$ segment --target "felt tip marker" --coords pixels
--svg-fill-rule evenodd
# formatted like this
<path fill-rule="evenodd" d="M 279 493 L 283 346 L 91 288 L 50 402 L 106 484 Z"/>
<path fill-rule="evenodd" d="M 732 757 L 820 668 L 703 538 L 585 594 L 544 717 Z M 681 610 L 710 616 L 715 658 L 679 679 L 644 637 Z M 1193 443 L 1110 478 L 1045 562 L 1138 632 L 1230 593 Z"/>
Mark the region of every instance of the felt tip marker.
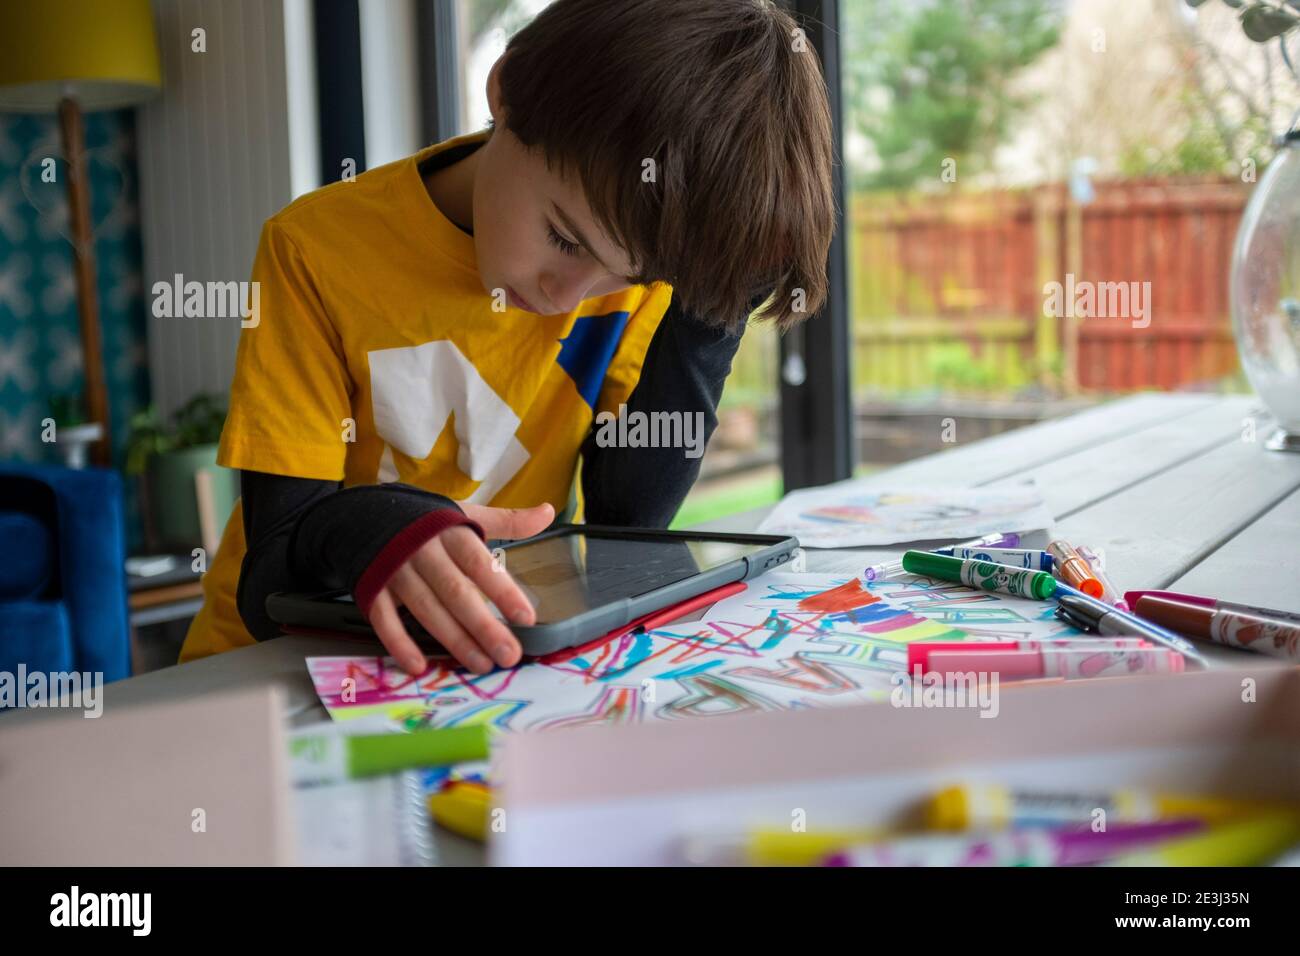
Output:
<path fill-rule="evenodd" d="M 1117 824 L 1103 831 L 1030 828 L 1007 830 L 990 834 L 972 835 L 940 833 L 914 836 L 856 846 L 827 857 L 822 865 L 846 867 L 909 866 L 1076 866 L 1097 864 L 1124 854 L 1157 847 L 1172 839 L 1187 836 L 1203 830 L 1205 825 L 1195 819 L 1139 824 Z"/>
<path fill-rule="evenodd" d="M 871 828 L 834 830 L 792 831 L 788 828 L 770 827 L 733 834 L 712 834 L 689 837 L 682 841 L 678 855 L 684 864 L 692 866 L 815 866 L 830 854 L 849 846 L 876 841 L 885 837 L 887 831 Z"/>
<path fill-rule="evenodd" d="M 1100 599 L 1092 601 L 1070 594 L 1062 593 L 1057 596 L 1062 617 L 1086 630 L 1108 637 L 1149 637 L 1149 629 L 1133 621 L 1131 617 L 1125 615 L 1117 608 L 1104 610 L 1097 603 Z"/>
<path fill-rule="evenodd" d="M 470 726 L 397 733 L 354 735 L 336 732 L 312 732 L 295 734 L 289 739 L 290 776 L 294 785 L 315 785 L 418 768 L 443 766 L 461 762 L 487 759 L 490 755 L 488 726 L 483 725 Z"/>
<path fill-rule="evenodd" d="M 1048 573 L 975 560 L 966 560 L 920 551 L 907 551 L 903 557 L 903 567 L 908 573 L 965 584 L 970 587 L 1038 600 L 1049 599 L 1056 590 L 1057 581 Z"/>
<path fill-rule="evenodd" d="M 1015 548 L 1020 544 L 1021 538 L 1020 533 L 997 533 L 957 544 L 951 547 Z M 861 577 L 869 582 L 890 577 L 905 572 L 901 560 L 867 567 Z M 948 553 L 952 548 L 943 548 L 932 553 Z"/>
<path fill-rule="evenodd" d="M 1111 649 L 1057 649 L 1045 647 L 1034 650 L 990 651 L 937 651 L 930 654 L 925 672 L 944 674 L 997 673 L 1000 680 L 1034 679 L 1046 677 L 1057 677 L 1067 680 L 1113 677 L 1155 673 L 1180 673 L 1185 669 L 1181 654 L 1162 648 Z"/>
<path fill-rule="evenodd" d="M 1300 624 L 1224 609 L 1187 604 L 1144 595 L 1138 602 L 1139 614 L 1184 634 L 1227 646 L 1250 650 L 1289 661 L 1300 661 Z"/>
<path fill-rule="evenodd" d="M 1211 825 L 1266 813 L 1300 809 L 1280 802 L 1195 795 L 1163 794 L 1133 789 L 1067 792 L 1057 788 L 1034 788 L 1012 787 L 993 782 L 970 782 L 944 788 L 934 795 L 925 808 L 926 826 L 940 830 L 999 829 L 1007 827 L 1088 825 L 1094 822 L 1097 809 L 1104 810 L 1108 823 L 1130 823 L 1178 819 L 1195 819 Z"/>
<path fill-rule="evenodd" d="M 1264 814 L 1250 819 L 1236 820 L 1200 833 L 1191 834 L 1166 842 L 1128 853 L 1109 861 L 1107 865 L 1144 867 L 1161 866 L 1197 867 L 1252 866 L 1268 863 L 1300 839 L 1300 817 L 1293 812 Z"/>
<path fill-rule="evenodd" d="M 1101 598 L 1104 591 L 1102 583 L 1094 577 L 1090 566 L 1068 542 L 1057 540 L 1047 545 L 1047 550 L 1053 557 L 1056 564 L 1056 572 L 1065 583 L 1095 598 Z"/>
<path fill-rule="evenodd" d="M 1143 637 L 1157 644 L 1179 653 L 1196 668 L 1204 668 L 1209 665 L 1193 643 L 1174 633 L 1133 613 L 1121 611 L 1104 603 L 1099 599 L 1086 595 L 1064 583 L 1058 583 L 1057 597 L 1069 595 L 1090 606 L 1094 609 L 1093 617 L 1106 614 L 1115 615 L 1122 619 L 1126 625 L 1137 629 Z"/>
<path fill-rule="evenodd" d="M 1044 550 L 1022 549 L 966 547 L 955 546 L 951 548 L 936 549 L 932 553 L 963 559 L 991 562 L 1009 566 L 1049 572 L 1053 569 L 1053 557 Z"/>
<path fill-rule="evenodd" d="M 1126 638 L 1102 639 L 1095 638 L 1073 639 L 1061 639 L 991 642 L 970 641 L 964 642 L 912 642 L 907 645 L 907 669 L 910 674 L 918 665 L 928 671 L 930 654 L 937 652 L 961 652 L 965 651 L 982 652 L 1012 650 L 1029 651 L 1047 648 L 1066 650 L 1128 650 L 1152 647 L 1151 643 L 1143 639 Z"/>
<path fill-rule="evenodd" d="M 1148 596 L 1184 603 L 1247 613 L 1263 617 L 1285 620 L 1300 624 L 1300 612 L 1282 610 L 1171 591 L 1163 590 L 1135 590 L 1125 592 L 1125 598 L 1133 606 L 1141 597 Z"/>

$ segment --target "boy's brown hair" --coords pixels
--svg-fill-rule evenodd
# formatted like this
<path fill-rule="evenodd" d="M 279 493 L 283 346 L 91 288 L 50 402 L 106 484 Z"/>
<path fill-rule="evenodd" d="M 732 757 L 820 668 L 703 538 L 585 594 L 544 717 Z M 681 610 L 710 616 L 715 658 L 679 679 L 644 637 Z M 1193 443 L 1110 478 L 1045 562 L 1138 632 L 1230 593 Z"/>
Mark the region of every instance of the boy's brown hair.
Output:
<path fill-rule="evenodd" d="M 772 294 L 754 317 L 775 320 L 784 330 L 818 311 L 826 296 L 826 259 L 834 227 L 831 118 L 817 54 L 791 17 L 768 0 L 557 0 L 510 40 L 499 76 L 507 126 L 527 147 L 539 148 L 552 168 L 577 174 L 598 223 L 630 255 L 640 283 L 662 280 L 671 284 L 687 309 L 709 323 L 734 327 L 745 319 L 755 298 Z"/>

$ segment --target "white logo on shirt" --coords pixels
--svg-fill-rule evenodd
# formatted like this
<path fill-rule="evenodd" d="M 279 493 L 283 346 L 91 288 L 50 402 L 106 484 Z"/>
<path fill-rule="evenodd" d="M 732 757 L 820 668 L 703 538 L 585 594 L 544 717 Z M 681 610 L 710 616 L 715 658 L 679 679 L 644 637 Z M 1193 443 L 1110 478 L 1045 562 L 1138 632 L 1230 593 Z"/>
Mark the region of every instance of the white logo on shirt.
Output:
<path fill-rule="evenodd" d="M 452 341 L 440 340 L 417 345 L 368 352 L 375 426 L 385 445 L 377 480 L 384 482 L 401 480 L 391 452 L 394 448 L 416 461 L 427 458 L 454 411 L 454 431 L 459 444 L 457 465 L 469 477 L 480 484 L 467 501 L 485 505 L 508 483 L 530 458 L 530 454 L 514 435 L 522 421 L 483 378 Z"/>

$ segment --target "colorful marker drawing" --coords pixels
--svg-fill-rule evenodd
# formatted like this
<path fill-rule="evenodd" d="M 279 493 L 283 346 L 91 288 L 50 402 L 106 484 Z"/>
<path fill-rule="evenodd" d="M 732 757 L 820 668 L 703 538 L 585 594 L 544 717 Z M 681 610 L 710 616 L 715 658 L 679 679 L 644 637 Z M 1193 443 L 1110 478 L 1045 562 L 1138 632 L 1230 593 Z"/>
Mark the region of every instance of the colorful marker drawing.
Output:
<path fill-rule="evenodd" d="M 759 526 L 760 533 L 796 535 L 803 546 L 818 548 L 843 548 L 886 545 L 925 540 L 963 540 L 994 532 L 1034 530 L 1050 527 L 1052 518 L 1034 484 L 1015 484 L 987 488 L 970 489 L 938 488 L 876 489 L 859 485 L 795 491 L 786 496 Z"/>
<path fill-rule="evenodd" d="M 919 578 L 864 583 L 847 575 L 776 572 L 754 579 L 744 591 L 714 605 L 702 620 L 619 638 L 579 654 L 570 652 L 481 676 L 437 662 L 420 678 L 411 678 L 384 657 L 320 657 L 307 660 L 316 691 L 334 719 L 345 720 L 380 714 L 414 728 L 486 723 L 500 730 L 528 730 L 826 706 L 888 698 L 892 675 L 906 668 L 906 646 L 910 642 L 1045 638 L 1074 632 L 1051 616 L 1051 605 Z"/>

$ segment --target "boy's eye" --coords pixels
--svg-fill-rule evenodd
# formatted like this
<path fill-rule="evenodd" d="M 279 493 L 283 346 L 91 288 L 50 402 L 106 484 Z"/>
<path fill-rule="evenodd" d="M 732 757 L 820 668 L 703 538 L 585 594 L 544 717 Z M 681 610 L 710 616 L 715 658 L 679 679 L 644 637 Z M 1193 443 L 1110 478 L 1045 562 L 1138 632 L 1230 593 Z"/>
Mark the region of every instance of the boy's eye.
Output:
<path fill-rule="evenodd" d="M 581 248 L 578 244 L 566 239 L 556 231 L 554 227 L 548 224 L 548 241 L 553 245 L 561 250 L 565 255 L 575 256 L 579 254 Z"/>

